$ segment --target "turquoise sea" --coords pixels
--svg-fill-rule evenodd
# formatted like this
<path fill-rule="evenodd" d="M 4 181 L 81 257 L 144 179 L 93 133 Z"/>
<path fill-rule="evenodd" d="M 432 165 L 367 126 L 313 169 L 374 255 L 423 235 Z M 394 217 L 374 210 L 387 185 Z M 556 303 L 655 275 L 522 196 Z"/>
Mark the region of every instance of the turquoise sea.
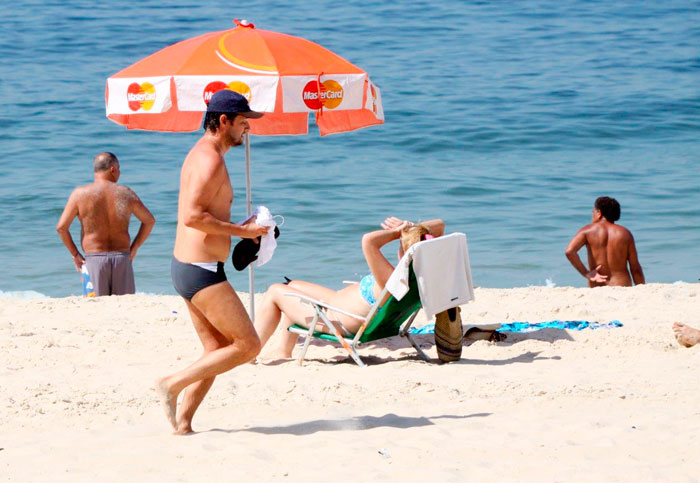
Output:
<path fill-rule="evenodd" d="M 58 297 L 81 293 L 79 277 L 53 228 L 73 187 L 92 181 L 91 160 L 98 151 L 113 151 L 121 159 L 123 183 L 132 187 L 156 216 L 157 225 L 135 261 L 138 292 L 173 295 L 168 268 L 174 239 L 179 166 L 200 133 L 178 134 L 128 131 L 105 118 L 104 92 L 106 77 L 163 47 L 192 36 L 232 27 L 233 18 L 246 18 L 261 28 L 309 38 L 366 69 L 383 94 L 386 125 L 320 139 L 314 126 L 309 137 L 252 137 L 253 203 L 266 205 L 286 219 L 274 259 L 256 271 L 257 292 L 286 275 L 338 287 L 343 279 L 358 279 L 367 271 L 360 249 L 360 236 L 390 214 L 415 220 L 443 217 L 451 230 L 467 233 L 474 281 L 478 286 L 586 285 L 564 257 L 564 248 L 578 228 L 589 221 L 593 200 L 601 194 L 616 197 L 622 205 L 622 223 L 633 231 L 648 282 L 699 281 L 700 270 L 700 1 L 461 1 L 227 2 L 143 1 L 125 2 L 48 1 L 14 1 L 3 6 L 0 50 L 0 295 L 24 296 L 35 293 Z M 233 219 L 245 216 L 244 149 L 238 147 L 227 156 L 235 193 Z M 247 290 L 248 278 L 228 265 L 229 278 L 237 289 Z M 72 234 L 80 236 L 77 219 Z"/>

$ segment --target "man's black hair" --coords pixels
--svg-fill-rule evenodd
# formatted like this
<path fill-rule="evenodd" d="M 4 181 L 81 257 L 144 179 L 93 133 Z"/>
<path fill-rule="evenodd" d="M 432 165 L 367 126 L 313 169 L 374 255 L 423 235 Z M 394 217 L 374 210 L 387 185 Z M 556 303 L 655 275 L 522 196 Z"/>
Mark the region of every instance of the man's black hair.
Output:
<path fill-rule="evenodd" d="M 234 120 L 238 113 L 215 112 L 211 112 L 207 111 L 205 115 L 203 123 L 203 128 L 206 132 L 208 130 L 214 133 L 217 131 L 220 125 L 220 116 L 225 114 L 230 121 Z"/>
<path fill-rule="evenodd" d="M 603 196 L 596 199 L 594 207 L 601 212 L 602 216 L 606 218 L 610 222 L 614 222 L 620 219 L 621 210 L 620 205 L 616 199 L 605 196 Z"/>

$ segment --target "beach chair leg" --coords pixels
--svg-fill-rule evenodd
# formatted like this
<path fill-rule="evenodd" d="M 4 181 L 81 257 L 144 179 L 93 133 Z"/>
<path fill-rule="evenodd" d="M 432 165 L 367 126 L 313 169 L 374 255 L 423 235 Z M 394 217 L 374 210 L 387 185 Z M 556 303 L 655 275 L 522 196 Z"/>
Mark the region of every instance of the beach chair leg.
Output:
<path fill-rule="evenodd" d="M 355 361 L 358 366 L 360 367 L 367 368 L 366 364 L 362 361 L 359 355 L 354 348 L 353 348 L 349 350 L 349 354 L 351 358 Z"/>
<path fill-rule="evenodd" d="M 410 342 L 411 344 L 417 352 L 420 358 L 426 362 L 430 363 L 432 360 L 425 353 L 420 347 L 419 345 L 411 335 L 407 333 L 406 336 Z"/>
<path fill-rule="evenodd" d="M 303 365 L 304 358 L 309 345 L 316 327 L 319 315 L 319 311 L 316 307 L 316 313 L 310 325 L 300 354 L 298 358 L 298 363 L 300 366 Z"/>
<path fill-rule="evenodd" d="M 409 330 L 417 315 L 420 310 L 416 310 L 413 314 L 408 320 L 401 328 L 400 331 L 400 335 L 403 336 L 408 336 Z"/>
<path fill-rule="evenodd" d="M 351 350 L 350 355 L 357 364 L 361 367 L 367 367 L 361 359 L 359 355 L 356 350 L 356 346 L 354 343 L 351 347 Z"/>
<path fill-rule="evenodd" d="M 404 325 L 400 330 L 399 335 L 403 337 L 406 337 L 417 352 L 420 358 L 426 362 L 433 362 L 425 353 L 409 332 L 409 330 L 417 315 L 419 311 L 418 309 Z"/>
<path fill-rule="evenodd" d="M 345 339 L 342 335 L 336 324 L 332 323 L 325 315 L 321 313 L 320 315 L 323 319 L 327 326 L 331 327 L 335 335 L 339 342 L 348 353 L 351 358 L 361 367 L 366 367 L 359 355 L 355 349 L 354 343 L 352 347 Z"/>

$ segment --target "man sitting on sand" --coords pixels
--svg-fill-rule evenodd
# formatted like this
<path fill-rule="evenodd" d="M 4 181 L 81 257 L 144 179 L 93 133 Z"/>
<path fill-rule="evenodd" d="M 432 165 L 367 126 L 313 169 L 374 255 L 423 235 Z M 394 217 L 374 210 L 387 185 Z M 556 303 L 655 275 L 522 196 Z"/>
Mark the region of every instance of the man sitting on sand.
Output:
<path fill-rule="evenodd" d="M 678 343 L 686 347 L 691 347 L 699 343 L 700 343 L 700 330 L 694 328 L 684 324 L 677 322 L 673 324 L 673 330 Z"/>
<path fill-rule="evenodd" d="M 82 265 L 86 264 L 88 272 L 97 296 L 135 294 L 135 286 L 132 262 L 139 248 L 150 234 L 155 223 L 155 219 L 133 190 L 126 186 L 117 184 L 120 174 L 120 165 L 116 156 L 108 151 L 96 155 L 93 161 L 94 182 L 88 185 L 77 187 L 70 196 L 57 225 L 56 229 L 62 241 L 71 254 L 77 271 L 81 271 Z M 81 244 L 86 256 L 81 255 L 73 240 L 69 230 L 71 223 L 77 215 L 81 223 Z M 129 232 L 129 224 L 132 213 L 141 221 L 141 227 L 132 243 Z"/>
<path fill-rule="evenodd" d="M 634 238 L 629 230 L 615 223 L 620 217 L 620 204 L 613 198 L 604 196 L 596 199 L 592 215 L 592 223 L 581 228 L 572 239 L 566 249 L 566 256 L 579 273 L 587 279 L 590 287 L 603 286 L 632 286 L 632 282 L 637 285 L 645 283 L 643 271 L 638 259 Z M 589 269 L 585 267 L 577 253 L 585 244 L 587 248 Z"/>

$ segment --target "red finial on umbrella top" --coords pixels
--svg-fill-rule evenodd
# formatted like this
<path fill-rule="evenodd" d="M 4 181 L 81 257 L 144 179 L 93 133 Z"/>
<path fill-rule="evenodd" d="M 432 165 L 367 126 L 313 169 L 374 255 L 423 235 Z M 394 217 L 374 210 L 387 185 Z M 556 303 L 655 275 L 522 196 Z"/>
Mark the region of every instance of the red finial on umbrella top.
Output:
<path fill-rule="evenodd" d="M 242 18 L 239 22 L 239 19 L 234 19 L 234 22 L 236 26 L 244 28 L 249 28 L 254 29 L 255 25 L 247 20 Z"/>

